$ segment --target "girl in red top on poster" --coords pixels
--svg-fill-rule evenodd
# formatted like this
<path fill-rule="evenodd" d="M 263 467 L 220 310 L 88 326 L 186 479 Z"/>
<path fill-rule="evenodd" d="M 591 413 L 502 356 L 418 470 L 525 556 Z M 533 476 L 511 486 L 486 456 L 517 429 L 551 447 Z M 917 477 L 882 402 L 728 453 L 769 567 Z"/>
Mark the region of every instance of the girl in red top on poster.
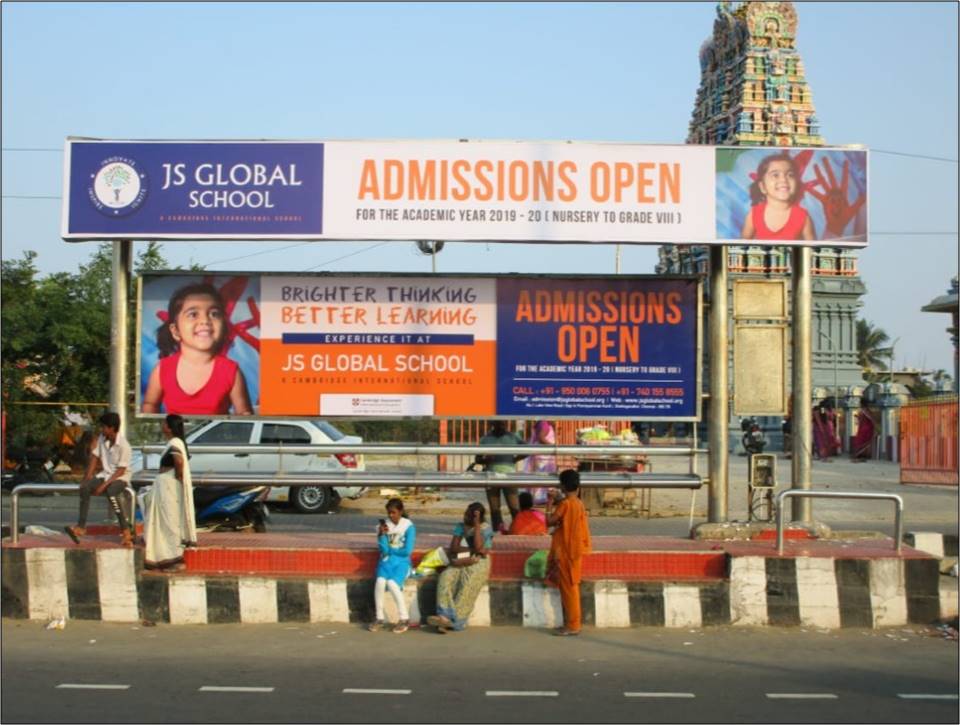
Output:
<path fill-rule="evenodd" d="M 803 190 L 795 162 L 788 154 L 782 153 L 765 157 L 759 165 L 755 180 L 749 189 L 753 205 L 744 222 L 741 237 L 745 239 L 776 240 L 789 241 L 816 239 L 814 225 L 807 211 L 799 203 Z"/>
<path fill-rule="evenodd" d="M 223 299 L 217 289 L 209 284 L 191 284 L 176 290 L 169 301 L 167 322 L 158 329 L 157 337 L 160 359 L 150 375 L 142 404 L 142 413 L 158 413 L 162 403 L 168 413 L 184 415 L 222 415 L 231 412 L 240 415 L 252 414 L 246 383 L 238 364 L 222 353 L 228 329 Z"/>

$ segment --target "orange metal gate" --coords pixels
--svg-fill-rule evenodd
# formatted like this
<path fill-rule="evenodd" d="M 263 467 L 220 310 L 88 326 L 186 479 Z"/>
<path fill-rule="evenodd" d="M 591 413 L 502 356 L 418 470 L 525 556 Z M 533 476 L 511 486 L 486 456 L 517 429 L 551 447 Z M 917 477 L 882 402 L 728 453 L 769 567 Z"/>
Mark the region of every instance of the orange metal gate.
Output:
<path fill-rule="evenodd" d="M 906 405 L 900 411 L 900 482 L 951 485 L 958 486 L 958 405 L 956 397 L 945 400 L 922 401 Z"/>

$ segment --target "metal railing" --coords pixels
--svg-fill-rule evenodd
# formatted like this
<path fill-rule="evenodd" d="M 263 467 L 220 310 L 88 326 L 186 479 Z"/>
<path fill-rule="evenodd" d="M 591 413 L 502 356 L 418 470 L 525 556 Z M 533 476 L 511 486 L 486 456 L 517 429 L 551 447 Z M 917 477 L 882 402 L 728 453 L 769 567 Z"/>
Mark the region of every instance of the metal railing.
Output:
<path fill-rule="evenodd" d="M 262 445 L 258 444 L 232 444 L 228 445 L 196 444 L 189 447 L 191 454 L 231 454 L 242 457 L 258 454 L 279 456 L 276 471 L 223 474 L 203 470 L 197 465 L 192 466 L 192 480 L 195 485 L 267 485 L 275 486 L 322 485 L 341 486 L 366 485 L 435 486 L 454 488 L 549 486 L 556 481 L 556 474 L 514 472 L 510 473 L 476 472 L 447 473 L 414 471 L 410 472 L 360 471 L 350 469 L 329 471 L 291 472 L 283 469 L 283 455 L 327 455 L 338 453 L 402 456 L 475 454 L 528 456 L 532 455 L 631 456 L 651 454 L 673 457 L 689 456 L 707 452 L 691 447 L 544 445 L 517 445 L 353 444 Z M 583 487 L 640 488 L 675 488 L 698 489 L 707 481 L 696 472 L 695 462 L 689 474 L 663 474 L 631 472 L 580 472 L 580 482 Z M 139 484 L 150 483 L 158 471 L 146 468 L 133 474 L 133 482 Z M 140 445 L 140 450 L 146 463 L 146 454 L 159 454 L 167 447 L 160 445 Z"/>
<path fill-rule="evenodd" d="M 19 540 L 19 496 L 23 493 L 74 493 L 79 492 L 79 484 L 66 483 L 56 484 L 29 483 L 17 485 L 12 491 L 11 496 L 10 535 L 11 543 L 16 544 Z M 136 504 L 136 497 L 132 486 L 128 484 L 123 491 L 130 496 L 131 501 L 130 510 L 130 518 L 131 526 L 135 526 Z"/>
<path fill-rule="evenodd" d="M 558 485 L 556 474 L 472 472 L 451 473 L 410 471 L 406 472 L 344 471 L 236 473 L 226 474 L 192 472 L 191 479 L 194 486 L 233 485 L 257 485 L 280 486 L 324 485 L 339 486 L 362 485 L 386 485 L 411 487 L 434 486 L 450 488 L 483 488 L 494 486 L 510 488 L 521 487 L 546 487 Z M 677 488 L 700 488 L 704 481 L 696 474 L 666 474 L 623 472 L 580 472 L 580 486 L 586 488 L 600 487 Z M 138 484 L 149 484 L 159 471 L 145 469 L 135 473 L 132 480 Z"/>
<path fill-rule="evenodd" d="M 220 445 L 188 443 L 190 451 L 200 453 L 245 455 L 254 454 L 315 454 L 358 453 L 370 455 L 412 456 L 419 455 L 461 455 L 465 454 L 530 456 L 534 455 L 607 456 L 655 455 L 675 457 L 709 453 L 707 450 L 681 446 L 620 446 L 548 445 L 505 445 L 395 444 L 326 444 L 286 445 L 234 444 Z M 167 446 L 158 444 L 136 446 L 145 454 L 158 454 L 166 450 Z"/>
<path fill-rule="evenodd" d="M 776 528 L 776 546 L 777 554 L 783 554 L 784 542 L 783 517 L 784 500 L 789 497 L 865 499 L 889 500 L 895 502 L 895 525 L 894 548 L 898 555 L 901 551 L 901 544 L 903 536 L 903 499 L 897 494 L 879 493 L 843 492 L 793 489 L 783 491 L 777 495 Z"/>

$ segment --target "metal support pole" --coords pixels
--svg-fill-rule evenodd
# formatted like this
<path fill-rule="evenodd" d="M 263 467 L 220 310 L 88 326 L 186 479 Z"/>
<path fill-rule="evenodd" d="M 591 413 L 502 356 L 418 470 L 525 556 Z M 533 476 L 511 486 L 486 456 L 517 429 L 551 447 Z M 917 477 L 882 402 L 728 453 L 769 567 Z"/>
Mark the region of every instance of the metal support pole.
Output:
<path fill-rule="evenodd" d="M 113 242 L 110 365 L 109 392 L 110 409 L 119 414 L 121 419 L 121 432 L 126 434 L 128 413 L 127 404 L 127 344 L 128 314 L 128 295 L 130 276 L 130 264 L 132 253 L 132 242 L 127 239 Z"/>
<path fill-rule="evenodd" d="M 792 325 L 793 345 L 792 349 L 793 405 L 792 489 L 809 490 L 811 486 L 812 454 L 812 384 L 811 380 L 812 278 L 811 264 L 812 250 L 808 247 L 796 247 L 792 250 L 793 258 L 793 314 Z M 808 497 L 797 496 L 792 502 L 792 517 L 794 521 L 811 522 L 811 503 Z"/>
<path fill-rule="evenodd" d="M 728 427 L 729 423 L 728 386 L 728 297 L 727 274 L 727 250 L 725 246 L 713 246 L 710 250 L 710 314 L 709 318 L 710 366 L 709 381 L 710 403 L 708 421 L 708 474 L 710 483 L 708 493 L 708 522 L 713 523 L 722 523 L 728 520 Z"/>

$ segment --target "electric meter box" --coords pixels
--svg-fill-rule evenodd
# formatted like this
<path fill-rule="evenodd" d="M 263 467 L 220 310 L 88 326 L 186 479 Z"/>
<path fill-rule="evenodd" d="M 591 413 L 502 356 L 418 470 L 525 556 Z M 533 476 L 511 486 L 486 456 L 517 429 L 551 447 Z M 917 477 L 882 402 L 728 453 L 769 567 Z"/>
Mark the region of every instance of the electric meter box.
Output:
<path fill-rule="evenodd" d="M 749 484 L 754 488 L 776 488 L 777 482 L 776 478 L 777 458 L 776 454 L 764 454 L 753 454 L 750 456 L 749 475 Z"/>

